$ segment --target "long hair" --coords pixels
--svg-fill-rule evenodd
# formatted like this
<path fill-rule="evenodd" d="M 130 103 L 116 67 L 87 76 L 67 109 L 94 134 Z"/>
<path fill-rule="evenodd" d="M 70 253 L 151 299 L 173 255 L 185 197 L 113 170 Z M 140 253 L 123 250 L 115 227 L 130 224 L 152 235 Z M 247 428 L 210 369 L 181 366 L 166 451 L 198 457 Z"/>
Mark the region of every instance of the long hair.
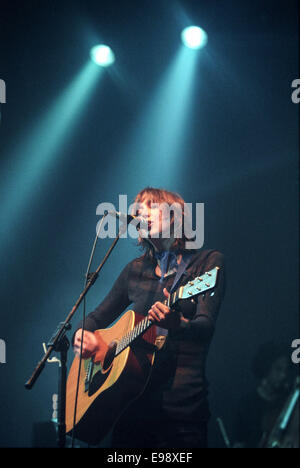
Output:
<path fill-rule="evenodd" d="M 171 249 L 180 252 L 188 251 L 185 246 L 185 242 L 192 239 L 187 238 L 184 232 L 183 226 L 188 224 L 190 221 L 190 213 L 182 197 L 178 193 L 169 191 L 164 189 L 150 187 L 146 187 L 137 194 L 134 201 L 132 213 L 134 215 L 138 215 L 138 208 L 139 204 L 144 203 L 149 207 L 153 204 L 165 204 L 172 209 L 170 212 L 170 222 L 173 235 L 174 233 L 174 227 L 177 226 L 177 234 L 180 230 L 180 236 L 175 237 Z M 144 257 L 152 261 L 154 260 L 154 248 L 150 242 L 143 236 L 138 236 L 138 243 L 144 252 Z"/>

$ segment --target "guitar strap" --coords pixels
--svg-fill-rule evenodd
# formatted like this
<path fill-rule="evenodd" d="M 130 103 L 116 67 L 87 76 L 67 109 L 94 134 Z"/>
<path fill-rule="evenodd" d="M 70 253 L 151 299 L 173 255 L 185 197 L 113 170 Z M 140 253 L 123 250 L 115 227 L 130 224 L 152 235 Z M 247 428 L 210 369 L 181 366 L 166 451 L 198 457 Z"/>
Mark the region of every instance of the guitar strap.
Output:
<path fill-rule="evenodd" d="M 172 293 L 177 289 L 180 281 L 192 259 L 195 253 L 183 253 L 182 259 L 180 263 L 173 283 L 171 288 L 169 292 Z M 168 332 L 168 330 L 157 326 L 157 336 L 155 344 L 159 351 L 164 345 Z M 213 251 L 212 249 L 206 251 L 206 253 L 202 261 L 206 260 Z"/>
<path fill-rule="evenodd" d="M 172 293 L 176 290 L 178 285 L 188 266 L 194 254 L 190 253 L 185 253 L 182 255 L 182 259 L 180 263 L 170 291 L 170 293 Z"/>
<path fill-rule="evenodd" d="M 182 277 L 185 273 L 188 266 L 194 254 L 190 253 L 185 253 L 182 255 L 182 259 L 178 267 L 173 283 L 169 292 L 172 293 L 176 290 L 179 283 Z M 156 346 L 159 351 L 163 346 L 165 342 L 166 337 L 168 333 L 168 330 L 158 326 L 156 327 L 157 331 L 157 337 L 155 343 Z"/>

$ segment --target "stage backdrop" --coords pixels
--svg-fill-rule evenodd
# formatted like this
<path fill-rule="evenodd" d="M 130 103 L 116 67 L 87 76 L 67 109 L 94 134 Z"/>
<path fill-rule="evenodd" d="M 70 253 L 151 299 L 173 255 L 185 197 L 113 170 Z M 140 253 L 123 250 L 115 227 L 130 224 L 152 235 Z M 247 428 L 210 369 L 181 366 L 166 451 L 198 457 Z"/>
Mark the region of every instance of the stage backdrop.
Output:
<path fill-rule="evenodd" d="M 6 83 L 6 102 L 1 102 L 0 152 L 1 312 L 0 339 L 6 352 L 1 363 L 0 446 L 21 447 L 51 444 L 52 395 L 57 393 L 58 363 L 48 363 L 31 391 L 23 387 L 43 354 L 42 343 L 48 341 L 60 321 L 64 320 L 83 288 L 87 266 L 99 219 L 95 212 L 99 203 L 111 202 L 118 211 L 119 194 L 127 194 L 129 206 L 138 191 L 149 185 L 179 192 L 188 203 L 205 203 L 204 247 L 219 249 L 226 257 L 227 287 L 207 365 L 211 403 L 210 447 L 225 446 L 215 419 L 221 417 L 233 441 L 237 404 L 255 385 L 250 364 L 259 346 L 267 341 L 284 342 L 288 354 L 293 339 L 299 338 L 298 297 L 298 206 L 299 106 L 292 101 L 292 81 L 298 77 L 298 21 L 297 2 L 271 1 L 225 2 L 211 1 L 116 1 L 86 1 L 2 2 L 0 35 L 1 51 L 0 79 Z M 140 254 L 134 239 L 121 239 L 87 298 L 86 307 L 88 313 L 101 301 L 126 263 Z M 206 47 L 185 58 L 180 38 L 181 29 L 190 24 L 200 24 L 209 35 Z M 89 50 L 93 45 L 104 42 L 110 45 L 117 61 L 109 68 L 101 69 L 90 63 Z M 98 241 L 92 271 L 99 264 L 111 242 L 107 239 Z M 72 321 L 73 329 L 82 317 L 82 306 Z M 73 358 L 71 349 L 68 362 Z"/>

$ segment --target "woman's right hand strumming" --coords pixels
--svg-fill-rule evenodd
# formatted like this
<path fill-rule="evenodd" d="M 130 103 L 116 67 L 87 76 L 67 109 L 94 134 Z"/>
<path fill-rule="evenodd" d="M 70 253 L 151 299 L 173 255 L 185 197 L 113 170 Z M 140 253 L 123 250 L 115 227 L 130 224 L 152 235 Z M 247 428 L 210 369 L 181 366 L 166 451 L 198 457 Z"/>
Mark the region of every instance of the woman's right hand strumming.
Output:
<path fill-rule="evenodd" d="M 82 357 L 83 359 L 87 359 L 93 356 L 99 349 L 99 347 L 97 339 L 94 333 L 93 333 L 89 331 L 85 330 L 83 335 L 82 352 Z M 82 329 L 78 329 L 75 335 L 73 349 L 75 353 L 76 354 L 80 355 L 81 347 L 82 333 Z"/>

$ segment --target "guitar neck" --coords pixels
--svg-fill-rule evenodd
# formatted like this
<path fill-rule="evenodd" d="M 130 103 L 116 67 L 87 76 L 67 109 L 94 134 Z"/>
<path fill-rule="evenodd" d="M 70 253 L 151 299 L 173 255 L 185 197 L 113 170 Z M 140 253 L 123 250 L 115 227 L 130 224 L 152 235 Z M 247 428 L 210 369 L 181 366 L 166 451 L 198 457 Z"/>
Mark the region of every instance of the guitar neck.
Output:
<path fill-rule="evenodd" d="M 119 354 L 136 339 L 148 330 L 154 323 L 150 321 L 147 317 L 141 321 L 129 332 L 119 341 L 116 350 L 116 356 Z M 179 298 L 179 288 L 169 296 L 164 302 L 164 304 L 171 308 L 175 305 Z"/>
<path fill-rule="evenodd" d="M 219 267 L 215 267 L 214 269 L 206 273 L 200 277 L 195 278 L 195 280 L 191 281 L 184 286 L 179 287 L 177 290 L 170 294 L 168 298 L 164 302 L 169 308 L 173 308 L 176 303 L 181 299 L 185 299 L 203 293 L 208 290 L 213 288 L 216 284 L 216 280 Z M 136 339 L 140 336 L 154 324 L 146 317 L 141 321 L 129 332 L 118 342 L 115 355 L 117 356 L 119 354 Z"/>
<path fill-rule="evenodd" d="M 116 356 L 119 354 L 136 339 L 148 330 L 153 324 L 146 316 L 145 319 L 141 320 L 132 330 L 122 337 L 122 339 L 118 342 L 115 355 Z"/>

